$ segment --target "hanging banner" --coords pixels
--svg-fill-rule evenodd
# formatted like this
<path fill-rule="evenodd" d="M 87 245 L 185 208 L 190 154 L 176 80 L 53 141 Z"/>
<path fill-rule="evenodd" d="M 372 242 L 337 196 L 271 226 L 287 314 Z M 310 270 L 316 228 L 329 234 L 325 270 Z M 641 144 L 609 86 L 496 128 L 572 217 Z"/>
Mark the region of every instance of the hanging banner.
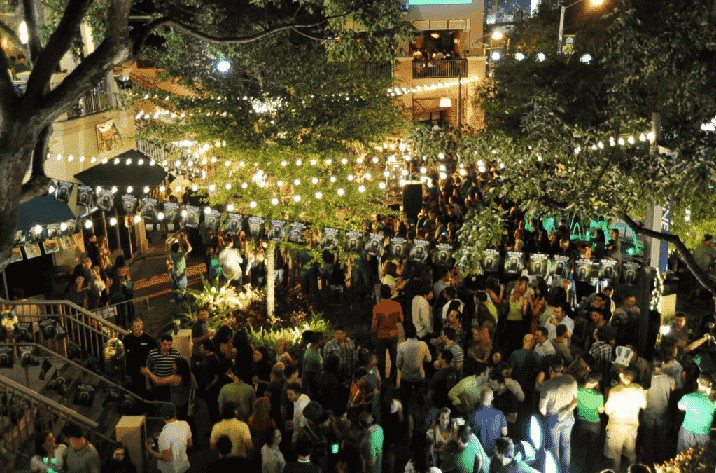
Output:
<path fill-rule="evenodd" d="M 328 227 L 324 227 L 323 230 L 321 244 L 322 249 L 333 250 L 338 247 L 338 242 L 340 230 L 336 228 Z"/>
<path fill-rule="evenodd" d="M 265 229 L 265 218 L 261 217 L 249 217 L 248 220 L 249 233 L 251 238 L 255 240 L 259 240 L 264 237 Z"/>
<path fill-rule="evenodd" d="M 49 239 L 56 239 L 60 237 L 61 233 L 60 228 L 60 224 L 56 223 L 52 224 L 48 224 L 47 227 L 47 234 L 46 238 Z"/>
<path fill-rule="evenodd" d="M 177 226 L 179 219 L 179 204 L 176 202 L 163 202 L 163 212 L 164 216 L 163 220 L 166 226 L 166 231 L 172 233 L 177 230 Z"/>
<path fill-rule="evenodd" d="M 401 237 L 393 237 L 390 241 L 389 247 L 389 251 L 392 258 L 399 259 L 406 259 L 409 254 L 409 244 L 405 238 Z"/>
<path fill-rule="evenodd" d="M 128 215 L 132 215 L 136 213 L 137 202 L 137 198 L 130 194 L 126 194 L 121 196 L 122 203 L 122 207 L 124 214 Z"/>
<path fill-rule="evenodd" d="M 25 253 L 27 259 L 30 259 L 41 256 L 42 254 L 40 247 L 37 243 L 30 242 L 26 242 L 23 246 Z"/>
<path fill-rule="evenodd" d="M 567 278 L 570 268 L 570 259 L 568 256 L 560 255 L 555 255 L 551 263 L 550 270 L 550 274 L 557 276 L 561 278 Z"/>
<path fill-rule="evenodd" d="M 619 277 L 619 261 L 610 259 L 601 259 L 601 266 L 599 274 L 599 279 L 605 279 L 611 282 L 616 282 Z"/>
<path fill-rule="evenodd" d="M 514 274 L 521 273 L 525 266 L 525 254 L 522 252 L 507 251 L 505 259 L 505 264 L 504 268 L 507 274 Z"/>
<path fill-rule="evenodd" d="M 74 184 L 70 182 L 59 180 L 55 194 L 56 199 L 60 201 L 65 203 L 69 203 L 73 188 L 74 188 Z"/>
<path fill-rule="evenodd" d="M 199 224 L 200 212 L 200 208 L 196 206 L 188 205 L 182 205 L 181 210 L 179 222 L 179 226 L 182 228 L 186 227 L 191 228 L 198 228 Z"/>
<path fill-rule="evenodd" d="M 425 240 L 414 240 L 413 245 L 410 251 L 409 256 L 409 260 L 414 262 L 425 263 L 429 255 L 429 242 Z"/>
<path fill-rule="evenodd" d="M 158 203 L 157 199 L 148 197 L 144 197 L 142 200 L 141 214 L 144 219 L 145 227 L 147 231 L 153 231 L 155 223 L 157 223 Z"/>
<path fill-rule="evenodd" d="M 95 204 L 95 198 L 92 186 L 79 186 L 78 188 L 77 199 L 76 203 L 78 211 L 80 215 L 85 215 L 89 213 L 94 208 Z"/>
<path fill-rule="evenodd" d="M 548 254 L 530 254 L 529 274 L 536 276 L 546 276 L 548 268 Z"/>
<path fill-rule="evenodd" d="M 20 247 L 14 247 L 11 254 L 10 259 L 10 263 L 12 263 L 23 260 L 23 257 L 22 252 Z"/>
<path fill-rule="evenodd" d="M 638 279 L 639 271 L 639 263 L 633 262 L 623 262 L 623 283 L 632 286 L 636 285 Z"/>
<path fill-rule="evenodd" d="M 384 241 L 385 235 L 377 233 L 370 233 L 366 245 L 367 253 L 373 256 L 380 256 Z"/>
<path fill-rule="evenodd" d="M 306 244 L 305 236 L 305 232 L 308 227 L 305 223 L 301 222 L 291 222 L 289 226 L 289 231 L 288 235 L 289 242 L 297 244 Z"/>
<path fill-rule="evenodd" d="M 437 243 L 435 251 L 435 264 L 443 266 L 450 266 L 454 263 L 453 256 L 453 248 L 451 244 L 447 243 Z"/>
<path fill-rule="evenodd" d="M 577 281 L 589 283 L 592 276 L 592 264 L 591 260 L 580 259 L 575 261 L 575 274 L 574 276 Z"/>
<path fill-rule="evenodd" d="M 277 219 L 271 219 L 269 222 L 269 231 L 268 240 L 278 242 L 282 242 L 286 232 L 286 227 L 287 223 L 285 220 Z"/>
<path fill-rule="evenodd" d="M 221 218 L 221 213 L 217 210 L 213 209 L 207 214 L 205 214 L 205 224 L 208 231 L 214 232 L 218 232 L 220 226 Z"/>
<path fill-rule="evenodd" d="M 243 225 L 243 217 L 241 214 L 233 213 L 228 213 L 226 219 L 224 223 L 225 232 L 229 235 L 238 235 L 241 233 Z"/>
<path fill-rule="evenodd" d="M 494 273 L 499 272 L 499 263 L 500 259 L 499 250 L 489 248 L 485 250 L 485 258 L 483 262 L 483 268 L 485 273 L 489 272 Z"/>
<path fill-rule="evenodd" d="M 45 254 L 49 254 L 58 252 L 60 248 L 59 249 L 58 241 L 55 239 L 51 239 L 49 240 L 44 240 L 42 243 L 44 251 Z"/>
<path fill-rule="evenodd" d="M 358 253 L 362 251 L 364 247 L 364 236 L 363 232 L 353 231 L 345 231 L 345 251 L 351 253 Z"/>
<path fill-rule="evenodd" d="M 114 195 L 111 190 L 107 189 L 102 189 L 99 191 L 97 205 L 101 210 L 106 211 L 110 211 L 113 207 Z"/>

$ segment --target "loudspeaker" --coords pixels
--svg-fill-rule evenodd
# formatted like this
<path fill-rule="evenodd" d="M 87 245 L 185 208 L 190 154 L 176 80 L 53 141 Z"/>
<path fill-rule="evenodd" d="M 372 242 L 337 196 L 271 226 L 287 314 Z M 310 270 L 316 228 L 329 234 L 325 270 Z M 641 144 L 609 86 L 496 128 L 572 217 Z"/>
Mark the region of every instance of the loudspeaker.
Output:
<path fill-rule="evenodd" d="M 409 221 L 415 221 L 422 208 L 422 184 L 408 184 L 404 186 L 403 195 L 403 207 Z"/>

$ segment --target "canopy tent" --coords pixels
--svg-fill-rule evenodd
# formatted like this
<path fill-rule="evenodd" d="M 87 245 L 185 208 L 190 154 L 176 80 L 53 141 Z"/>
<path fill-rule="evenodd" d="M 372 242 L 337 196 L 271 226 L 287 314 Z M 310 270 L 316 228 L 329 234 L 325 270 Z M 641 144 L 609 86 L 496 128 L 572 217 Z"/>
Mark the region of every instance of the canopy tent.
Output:
<path fill-rule="evenodd" d="M 25 234 L 29 231 L 31 227 L 38 224 L 43 225 L 54 223 L 59 223 L 76 218 L 68 204 L 56 199 L 54 195 L 48 195 L 36 198 L 20 205 L 18 215 L 17 230 L 22 230 Z"/>
<path fill-rule="evenodd" d="M 167 176 L 167 172 L 159 165 L 149 165 L 151 158 L 134 149 L 125 152 L 109 160 L 104 164 L 97 164 L 73 176 L 85 185 L 106 187 L 119 186 L 133 186 L 138 188 L 146 186 L 158 186 Z M 144 161 L 139 164 L 140 160 Z"/>

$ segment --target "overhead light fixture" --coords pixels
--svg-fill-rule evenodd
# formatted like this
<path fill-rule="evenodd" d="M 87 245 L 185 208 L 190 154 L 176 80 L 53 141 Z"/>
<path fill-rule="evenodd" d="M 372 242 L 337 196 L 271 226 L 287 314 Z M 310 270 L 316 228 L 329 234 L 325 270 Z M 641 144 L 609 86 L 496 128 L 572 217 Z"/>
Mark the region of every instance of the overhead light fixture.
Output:
<path fill-rule="evenodd" d="M 440 33 L 434 32 L 430 34 L 431 37 L 435 39 L 439 39 L 440 37 Z"/>
<path fill-rule="evenodd" d="M 439 104 L 440 108 L 450 108 L 452 104 L 451 103 L 451 99 L 446 97 L 442 97 L 444 98 L 441 98 Z"/>

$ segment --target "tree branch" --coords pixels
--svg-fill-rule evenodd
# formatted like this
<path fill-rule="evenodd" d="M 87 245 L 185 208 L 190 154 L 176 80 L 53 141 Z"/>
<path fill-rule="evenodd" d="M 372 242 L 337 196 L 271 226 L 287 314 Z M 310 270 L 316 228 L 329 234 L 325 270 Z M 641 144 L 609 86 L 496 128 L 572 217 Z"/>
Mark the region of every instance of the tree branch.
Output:
<path fill-rule="evenodd" d="M 0 30 L 11 39 L 15 46 L 19 47 L 24 52 L 26 57 L 31 61 L 31 55 L 30 51 L 26 45 L 22 43 L 22 42 L 13 29 L 6 25 L 4 22 L 0 21 Z"/>
<path fill-rule="evenodd" d="M 34 0 L 23 0 L 23 6 L 25 22 L 26 23 L 29 40 L 29 44 L 28 45 L 30 53 L 27 60 L 30 61 L 32 65 L 36 64 L 39 58 L 42 48 L 38 32 L 38 23 L 39 17 L 36 9 Z"/>
<path fill-rule="evenodd" d="M 69 48 L 78 29 L 90 5 L 93 0 L 69 0 L 63 16 L 59 24 L 48 40 L 47 44 L 40 54 L 36 61 L 28 82 L 26 96 L 34 97 L 41 100 L 55 68 L 65 53 Z M 116 26 L 108 23 L 108 31 Z"/>
<path fill-rule="evenodd" d="M 34 109 L 34 115 L 38 116 L 45 113 L 45 120 L 53 121 L 81 98 L 85 92 L 94 87 L 97 83 L 113 65 L 127 58 L 128 44 L 106 38 L 95 51 L 85 59 L 54 89 L 45 96 L 39 109 Z"/>
<path fill-rule="evenodd" d="M 630 228 L 634 232 L 648 237 L 673 244 L 685 262 L 688 268 L 698 281 L 711 292 L 716 293 L 716 281 L 710 278 L 707 272 L 699 267 L 691 251 L 687 248 L 678 235 L 663 233 L 649 229 L 639 224 L 635 221 L 624 211 L 621 216 L 624 221 Z"/>
<path fill-rule="evenodd" d="M 9 119 L 9 115 L 14 108 L 14 105 L 18 99 L 9 72 L 8 74 L 9 65 L 4 51 L 0 51 L 0 122 L 4 121 Z"/>
<path fill-rule="evenodd" d="M 133 55 L 135 55 L 139 53 L 149 35 L 158 28 L 165 26 L 172 26 L 196 38 L 210 43 L 229 44 L 244 44 L 253 42 L 262 39 L 267 36 L 286 30 L 294 30 L 298 28 L 312 28 L 320 26 L 330 20 L 346 17 L 356 12 L 358 10 L 351 10 L 351 11 L 336 15 L 329 16 L 316 23 L 303 25 L 296 25 L 292 24 L 273 28 L 251 35 L 235 37 L 221 37 L 208 34 L 172 18 L 166 17 L 155 20 L 150 23 L 140 30 L 134 39 Z"/>

